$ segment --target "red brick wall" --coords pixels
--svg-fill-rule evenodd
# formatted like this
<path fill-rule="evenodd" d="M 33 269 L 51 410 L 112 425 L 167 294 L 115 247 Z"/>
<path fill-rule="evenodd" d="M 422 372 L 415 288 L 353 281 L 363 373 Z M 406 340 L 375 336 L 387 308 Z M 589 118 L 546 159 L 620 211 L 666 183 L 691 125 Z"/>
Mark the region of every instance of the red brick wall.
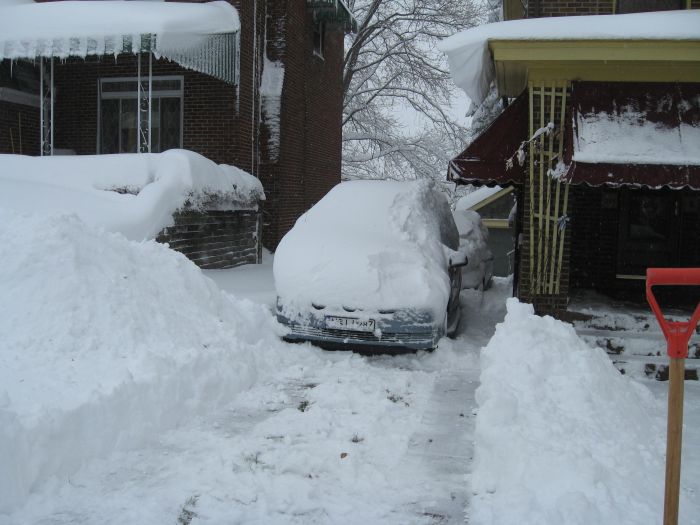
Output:
<path fill-rule="evenodd" d="M 241 22 L 240 81 L 237 87 L 162 60 L 154 62 L 153 75 L 184 75 L 184 116 L 183 147 L 200 153 L 217 162 L 233 164 L 259 177 L 262 181 L 268 199 L 264 206 L 264 244 L 273 249 L 299 216 L 340 181 L 341 141 L 343 33 L 339 30 L 327 30 L 323 60 L 313 54 L 313 21 L 304 0 L 229 0 L 237 8 Z M 120 55 L 116 61 L 111 57 L 92 57 L 85 61 L 72 59 L 56 67 L 56 147 L 72 149 L 81 154 L 95 153 L 97 148 L 97 84 L 100 77 L 136 75 L 136 58 L 130 55 Z M 282 60 L 286 69 L 281 108 L 281 139 L 279 155 L 272 158 L 267 146 L 268 129 L 261 123 L 261 110 L 258 89 L 265 50 L 271 60 Z M 6 120 L 12 121 L 15 117 L 6 115 L 0 105 L 0 129 L 6 134 Z M 4 135 L 0 135 L 0 148 L 4 147 Z"/>
<path fill-rule="evenodd" d="M 607 188 L 593 188 L 582 185 L 573 187 L 573 205 L 570 214 L 572 218 L 571 225 L 572 246 L 571 251 L 571 290 L 590 289 L 615 297 L 630 298 L 640 301 L 644 301 L 643 282 L 616 279 L 619 246 L 620 214 L 624 212 L 621 202 L 621 192 L 630 190 Z M 687 189 L 673 190 L 682 202 L 694 200 L 696 205 L 680 204 L 678 262 L 679 267 L 695 267 L 700 265 L 700 207 L 697 193 Z"/>
<path fill-rule="evenodd" d="M 528 7 L 528 18 L 560 16 L 593 15 L 613 14 L 613 10 L 619 13 L 654 11 L 669 9 L 682 9 L 687 7 L 687 0 L 530 0 Z M 691 8 L 695 9 L 700 8 L 700 0 L 691 0 Z"/>
<path fill-rule="evenodd" d="M 619 227 L 618 190 L 595 188 L 584 186 L 574 186 L 571 191 L 574 195 L 573 204 L 570 214 L 572 243 L 571 256 L 571 289 L 590 289 L 609 293 L 615 285 L 618 232 Z"/>
<path fill-rule="evenodd" d="M 188 70 L 165 60 L 154 61 L 153 76 L 168 75 L 184 75 L 184 114 L 183 147 L 197 152 L 219 163 L 236 164 L 246 169 L 243 165 L 249 158 L 242 155 L 240 149 L 240 137 L 237 132 L 243 120 L 236 110 L 236 88 L 212 77 Z M 137 71 L 136 58 L 132 55 L 120 55 L 116 61 L 111 57 L 93 58 L 86 61 L 73 58 L 55 69 L 56 89 L 56 112 L 55 139 L 56 147 L 73 149 L 79 154 L 95 154 L 97 150 L 97 129 L 98 79 L 123 76 L 135 77 Z M 144 58 L 142 62 L 142 68 L 148 61 Z"/>
<path fill-rule="evenodd" d="M 264 241 L 266 246 L 274 248 L 300 215 L 313 205 L 331 188 L 340 181 L 341 153 L 342 79 L 343 35 L 340 30 L 327 30 L 325 36 L 324 57 L 320 58 L 313 53 L 313 22 L 304 0 L 291 0 L 286 5 L 284 23 L 278 23 L 285 7 L 281 2 L 269 2 L 268 43 L 267 47 L 268 57 L 273 60 L 280 60 L 284 63 L 285 73 L 281 112 L 281 137 L 279 161 L 264 166 L 261 177 L 267 196 L 265 222 L 271 225 L 265 230 Z"/>
<path fill-rule="evenodd" d="M 613 0 L 533 0 L 529 4 L 528 18 L 548 17 L 557 16 L 589 15 L 602 14 L 613 14 Z"/>

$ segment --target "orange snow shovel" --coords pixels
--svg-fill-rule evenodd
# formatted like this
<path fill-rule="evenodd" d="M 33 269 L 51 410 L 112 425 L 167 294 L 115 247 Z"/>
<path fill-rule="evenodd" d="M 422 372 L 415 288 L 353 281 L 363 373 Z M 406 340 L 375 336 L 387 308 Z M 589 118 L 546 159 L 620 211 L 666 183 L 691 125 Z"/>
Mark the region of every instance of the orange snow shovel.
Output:
<path fill-rule="evenodd" d="M 667 342 L 667 350 L 669 357 L 669 383 L 666 462 L 664 513 L 664 525 L 678 525 L 679 494 L 681 463 L 685 360 L 688 355 L 688 343 L 700 319 L 700 302 L 697 306 L 690 320 L 686 322 L 673 322 L 665 318 L 652 291 L 652 286 L 665 285 L 700 286 L 700 268 L 648 268 L 647 272 L 646 285 L 646 297 L 660 325 Z"/>

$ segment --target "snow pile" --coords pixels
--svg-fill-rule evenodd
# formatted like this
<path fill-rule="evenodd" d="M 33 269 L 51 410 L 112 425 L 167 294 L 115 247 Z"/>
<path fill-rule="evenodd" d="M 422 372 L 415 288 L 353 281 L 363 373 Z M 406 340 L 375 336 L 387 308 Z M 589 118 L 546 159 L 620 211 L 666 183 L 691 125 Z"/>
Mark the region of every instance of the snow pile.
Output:
<path fill-rule="evenodd" d="M 487 228 L 483 223 L 478 212 L 472 210 L 458 209 L 452 213 L 459 232 L 461 250 L 467 253 L 468 265 L 462 268 L 462 288 L 476 288 L 487 285 L 493 273 L 493 255 L 488 245 L 489 233 Z"/>
<path fill-rule="evenodd" d="M 272 319 L 265 307 L 227 297 L 185 257 L 155 242 L 133 243 L 119 235 L 91 228 L 74 217 L 23 216 L 0 208 L 0 258 L 4 265 L 0 277 L 0 387 L 0 514 L 21 507 L 31 492 L 54 476 L 64 481 L 85 462 L 112 452 L 147 445 L 157 439 L 162 431 L 217 408 L 254 382 L 259 371 L 274 369 L 282 343 L 275 337 Z"/>
<path fill-rule="evenodd" d="M 653 523 L 661 521 L 663 496 L 664 426 L 660 407 L 648 389 L 618 373 L 603 350 L 587 347 L 576 335 L 571 326 L 548 317 L 536 317 L 531 306 L 508 299 L 506 320 L 497 327 L 496 334 L 482 352 L 481 385 L 477 391 L 478 413 L 476 421 L 475 456 L 472 484 L 473 497 L 470 523 L 481 524 L 629 524 Z"/>
<path fill-rule="evenodd" d="M 700 125 L 693 125 L 680 121 L 677 126 L 667 127 L 646 119 L 646 113 L 623 107 L 618 109 L 614 115 L 606 112 L 583 114 L 577 114 L 573 159 L 578 162 L 599 163 L 636 164 L 700 165 Z M 694 104 L 700 107 L 700 99 Z"/>
<path fill-rule="evenodd" d="M 259 179 L 233 166 L 219 165 L 196 153 L 185 150 L 170 150 L 159 154 L 129 154 L 33 157 L 17 155 L 0 155 L 0 206 L 22 213 L 58 214 L 65 213 L 75 214 L 86 223 L 124 234 L 128 239 L 139 240 L 153 238 L 164 228 L 173 224 L 173 213 L 183 208 L 208 209 L 257 209 L 257 201 L 265 198 Z"/>
<path fill-rule="evenodd" d="M 282 304 L 303 311 L 308 310 L 311 303 L 327 306 L 374 309 L 412 308 L 431 311 L 435 314 L 443 312 L 449 296 L 450 285 L 447 273 L 448 259 L 458 247 L 458 237 L 446 198 L 427 182 L 352 181 L 338 184 L 318 203 L 300 218 L 279 244 L 274 261 L 275 285 Z"/>
<path fill-rule="evenodd" d="M 484 25 L 458 33 L 441 42 L 440 49 L 447 54 L 452 76 L 456 85 L 463 89 L 472 101 L 479 104 L 484 100 L 495 77 L 495 72 L 488 44 L 490 40 L 694 40 L 700 39 L 700 10 L 685 10 L 618 15 L 597 15 L 515 20 Z"/>

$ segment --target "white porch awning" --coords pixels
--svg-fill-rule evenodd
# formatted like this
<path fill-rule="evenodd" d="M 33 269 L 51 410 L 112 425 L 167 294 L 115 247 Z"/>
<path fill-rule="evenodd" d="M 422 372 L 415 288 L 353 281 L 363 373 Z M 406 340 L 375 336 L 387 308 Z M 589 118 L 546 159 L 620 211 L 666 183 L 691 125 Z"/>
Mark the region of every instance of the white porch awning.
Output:
<path fill-rule="evenodd" d="M 152 52 L 156 58 L 164 57 L 190 69 L 207 74 L 233 84 L 237 83 L 238 69 L 240 21 L 236 9 L 226 1 L 216 1 L 203 4 L 114 0 L 104 1 L 85 0 L 38 3 L 24 3 L 0 7 L 0 59 L 20 59 L 84 57 L 92 55 L 116 55 L 122 53 Z"/>

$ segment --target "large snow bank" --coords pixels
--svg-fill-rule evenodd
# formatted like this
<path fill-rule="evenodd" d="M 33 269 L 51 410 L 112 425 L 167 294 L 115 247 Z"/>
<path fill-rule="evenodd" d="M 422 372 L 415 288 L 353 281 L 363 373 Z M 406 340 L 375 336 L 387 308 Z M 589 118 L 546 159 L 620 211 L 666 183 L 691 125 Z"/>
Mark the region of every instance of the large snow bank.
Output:
<path fill-rule="evenodd" d="M 663 494 L 663 420 L 660 406 L 646 388 L 620 374 L 601 349 L 588 347 L 576 335 L 571 326 L 548 317 L 534 316 L 532 307 L 509 298 L 506 318 L 482 353 L 481 385 L 477 391 L 478 413 L 476 421 L 474 470 L 472 481 L 473 497 L 470 524 L 599 524 L 642 524 L 661 522 Z"/>
<path fill-rule="evenodd" d="M 284 305 L 297 305 L 305 312 L 312 303 L 328 306 L 375 309 L 412 308 L 431 311 L 436 314 L 444 310 L 449 296 L 450 284 L 446 270 L 451 249 L 458 248 L 458 236 L 446 198 L 427 182 L 352 181 L 338 184 L 317 204 L 300 218 L 278 245 L 273 268 L 277 292 Z M 449 249 L 441 243 L 441 238 L 448 239 Z"/>
<path fill-rule="evenodd" d="M 0 7 L 0 59 L 46 56 L 63 57 L 96 54 L 109 54 L 121 52 L 122 38 L 127 35 L 135 42 L 140 42 L 141 35 L 157 34 L 156 54 L 180 50 L 200 43 L 198 37 L 236 32 L 240 30 L 240 23 L 237 11 L 226 1 L 215 1 L 202 4 L 141 1 L 62 1 L 45 3 L 11 3 Z"/>
<path fill-rule="evenodd" d="M 441 42 L 440 49 L 447 54 L 450 70 L 456 85 L 463 89 L 474 103 L 479 104 L 484 100 L 495 77 L 495 72 L 488 45 L 489 40 L 688 40 L 700 40 L 700 10 L 677 11 L 613 15 L 577 16 L 518 20 L 487 24 L 455 34 Z"/>
<path fill-rule="evenodd" d="M 34 489 L 54 476 L 64 481 L 86 461 L 119 450 L 148 445 L 159 437 L 160 431 L 176 427 L 178 423 L 214 409 L 254 382 L 258 369 L 273 369 L 279 357 L 274 350 L 281 345 L 274 333 L 273 321 L 266 308 L 247 302 L 238 302 L 224 294 L 185 257 L 153 241 L 137 243 L 126 240 L 123 236 L 91 228 L 73 216 L 51 217 L 20 215 L 0 208 L 0 258 L 4 265 L 0 277 L 0 491 L 0 514 L 19 508 Z"/>
<path fill-rule="evenodd" d="M 60 213 L 76 214 L 86 223 L 124 234 L 128 239 L 139 240 L 153 238 L 165 227 L 171 225 L 173 212 L 184 208 L 231 209 L 256 209 L 258 200 L 265 198 L 262 187 L 257 178 L 233 166 L 219 165 L 196 153 L 185 150 L 170 150 L 159 154 L 130 154 L 35 157 L 16 155 L 0 155 L 0 206 L 23 213 L 55 214 Z"/>

